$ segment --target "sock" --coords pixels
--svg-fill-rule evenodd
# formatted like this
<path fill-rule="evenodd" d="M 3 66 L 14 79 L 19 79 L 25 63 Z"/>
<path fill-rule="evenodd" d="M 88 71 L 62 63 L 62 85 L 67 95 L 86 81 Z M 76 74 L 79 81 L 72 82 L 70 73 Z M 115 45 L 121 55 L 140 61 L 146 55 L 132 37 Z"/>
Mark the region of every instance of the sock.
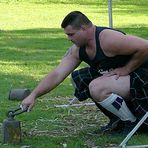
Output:
<path fill-rule="evenodd" d="M 110 119 L 110 120 L 114 119 L 119 120 L 119 117 L 118 117 L 109 111 L 107 110 L 99 104 L 100 103 L 95 102 L 96 106 L 102 111 L 100 112 L 104 112 L 102 113 Z M 94 100 L 93 99 L 93 101 L 94 101 Z"/>
<path fill-rule="evenodd" d="M 111 112 L 120 118 L 121 120 L 126 121 L 128 120 L 132 122 L 136 121 L 136 118 L 131 112 L 127 106 L 123 98 L 115 94 L 111 94 L 110 96 L 101 102 L 98 102 L 99 104 L 107 110 Z"/>

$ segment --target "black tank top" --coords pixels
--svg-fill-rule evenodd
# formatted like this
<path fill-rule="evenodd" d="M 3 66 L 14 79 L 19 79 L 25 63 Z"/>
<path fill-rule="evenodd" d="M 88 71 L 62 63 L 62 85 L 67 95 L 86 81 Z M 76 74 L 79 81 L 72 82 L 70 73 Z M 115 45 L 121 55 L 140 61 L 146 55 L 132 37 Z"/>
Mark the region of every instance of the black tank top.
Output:
<path fill-rule="evenodd" d="M 120 67 L 124 66 L 129 60 L 130 59 L 132 55 L 120 55 L 113 57 L 107 57 L 103 52 L 101 47 L 100 46 L 100 42 L 98 38 L 99 35 L 101 31 L 105 30 L 103 29 L 107 29 L 116 30 L 114 29 L 113 29 L 105 27 L 96 27 L 95 37 L 96 41 L 96 54 L 93 60 L 89 59 L 88 54 L 87 56 L 85 45 L 84 47 L 80 47 L 79 54 L 80 59 L 90 65 L 91 67 L 96 68 L 103 70 L 103 71 Z M 121 33 L 125 34 L 124 32 Z M 117 29 L 116 31 L 118 31 Z M 119 32 L 121 32 L 120 30 Z"/>

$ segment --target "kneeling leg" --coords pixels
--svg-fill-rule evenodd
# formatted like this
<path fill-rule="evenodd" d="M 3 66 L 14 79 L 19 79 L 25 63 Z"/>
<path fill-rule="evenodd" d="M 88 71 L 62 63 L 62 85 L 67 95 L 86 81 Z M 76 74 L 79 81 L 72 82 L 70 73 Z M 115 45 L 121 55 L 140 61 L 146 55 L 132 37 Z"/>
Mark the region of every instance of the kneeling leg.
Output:
<path fill-rule="evenodd" d="M 130 76 L 122 76 L 117 80 L 116 81 L 115 76 L 106 77 L 108 76 L 103 76 L 94 80 L 89 84 L 89 88 L 90 94 L 94 100 L 100 104 L 103 107 L 117 116 L 122 120 L 124 121 L 129 120 L 132 122 L 133 122 L 137 119 L 135 117 L 128 108 L 123 98 L 128 99 L 129 95 L 130 85 Z"/>

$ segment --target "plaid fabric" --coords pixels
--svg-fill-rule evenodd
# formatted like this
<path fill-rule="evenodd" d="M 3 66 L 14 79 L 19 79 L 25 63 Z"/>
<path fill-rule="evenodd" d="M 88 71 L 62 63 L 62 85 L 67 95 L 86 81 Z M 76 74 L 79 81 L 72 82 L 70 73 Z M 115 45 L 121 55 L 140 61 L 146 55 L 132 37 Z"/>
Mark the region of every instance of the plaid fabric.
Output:
<path fill-rule="evenodd" d="M 131 101 L 127 102 L 127 104 L 135 116 L 140 120 L 143 116 L 148 110 L 148 70 L 147 65 L 146 67 L 142 67 L 138 69 L 134 72 L 130 74 L 131 79 L 130 80 L 131 85 L 130 89 Z M 72 78 L 76 86 L 75 90 L 75 94 L 74 94 L 79 100 L 80 101 L 86 100 L 87 98 L 91 98 L 89 91 L 89 83 L 94 79 L 102 75 L 96 69 L 88 67 L 87 67 L 82 69 L 74 71 L 72 74 Z M 148 125 L 148 118 L 144 123 Z"/>
<path fill-rule="evenodd" d="M 74 95 L 80 100 L 78 101 L 82 101 L 85 100 L 89 98 L 91 98 L 89 91 L 89 83 L 94 79 L 102 75 L 96 70 L 92 68 L 88 67 L 78 70 L 77 70 L 73 72 L 72 71 L 71 77 L 72 75 L 72 79 L 74 82 L 75 86 L 76 86 Z"/>
<path fill-rule="evenodd" d="M 103 75 L 99 73 L 101 72 L 97 72 L 99 71 L 93 68 L 87 67 L 79 70 L 77 70 L 72 73 L 72 79 L 74 83 L 75 91 L 74 95 L 80 100 L 78 101 L 83 101 L 89 98 L 91 98 L 89 91 L 89 83 L 94 79 L 100 76 L 101 76 Z M 115 115 L 108 111 L 99 104 L 92 99 L 92 101 L 94 101 L 96 105 L 109 119 L 113 119 L 114 117 L 114 119 L 119 118 L 115 116 Z"/>
<path fill-rule="evenodd" d="M 148 110 L 148 68 L 144 67 L 146 68 L 140 68 L 138 69 L 134 72 L 130 74 L 131 78 L 131 82 L 130 93 L 132 99 L 131 100 L 131 109 L 137 118 L 140 120 L 143 116 Z M 148 118 L 144 123 L 148 125 Z"/>

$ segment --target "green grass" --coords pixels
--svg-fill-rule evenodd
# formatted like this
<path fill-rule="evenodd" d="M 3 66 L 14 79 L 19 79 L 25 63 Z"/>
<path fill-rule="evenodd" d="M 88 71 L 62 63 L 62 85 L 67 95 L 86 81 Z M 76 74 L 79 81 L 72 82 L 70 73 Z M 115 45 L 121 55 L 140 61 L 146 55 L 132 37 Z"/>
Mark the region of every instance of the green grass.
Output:
<path fill-rule="evenodd" d="M 82 11 L 97 25 L 104 26 L 108 26 L 108 8 L 107 1 L 99 0 L 100 1 L 92 0 L 15 0 L 0 0 L 0 70 L 0 81 L 1 85 L 0 90 L 1 93 L 0 98 L 0 129 L 4 119 L 6 118 L 5 114 L 10 108 L 14 108 L 18 106 L 20 102 L 16 101 L 9 101 L 8 99 L 9 90 L 13 88 L 26 88 L 33 89 L 43 77 L 57 65 L 71 43 L 67 41 L 66 37 L 60 27 L 60 24 L 64 16 L 69 12 L 73 10 L 78 10 Z M 67 144 L 67 147 L 73 148 L 92 147 L 97 146 L 103 147 L 109 144 L 119 144 L 124 137 L 105 135 L 95 135 L 92 133 L 102 125 L 108 121 L 95 107 L 65 108 L 54 108 L 54 104 L 61 104 L 68 103 L 69 98 L 73 98 L 73 88 L 70 82 L 70 76 L 63 83 L 50 93 L 38 99 L 36 106 L 31 113 L 21 115 L 16 118 L 21 121 L 22 125 L 23 141 L 21 145 L 4 145 L 0 144 L 0 147 L 9 148 L 14 147 L 18 148 L 22 145 L 27 145 L 34 148 L 42 148 L 46 147 L 59 148 L 63 147 L 63 144 Z M 147 38 L 148 26 L 148 10 L 147 8 L 148 0 L 142 0 L 138 1 L 130 0 L 113 0 L 113 20 L 114 28 L 120 29 L 128 33 Z M 136 144 L 145 144 L 147 139 L 147 135 L 141 134 L 142 135 L 135 136 L 129 141 L 129 145 Z M 0 140 L 2 135 L 0 133 Z"/>

